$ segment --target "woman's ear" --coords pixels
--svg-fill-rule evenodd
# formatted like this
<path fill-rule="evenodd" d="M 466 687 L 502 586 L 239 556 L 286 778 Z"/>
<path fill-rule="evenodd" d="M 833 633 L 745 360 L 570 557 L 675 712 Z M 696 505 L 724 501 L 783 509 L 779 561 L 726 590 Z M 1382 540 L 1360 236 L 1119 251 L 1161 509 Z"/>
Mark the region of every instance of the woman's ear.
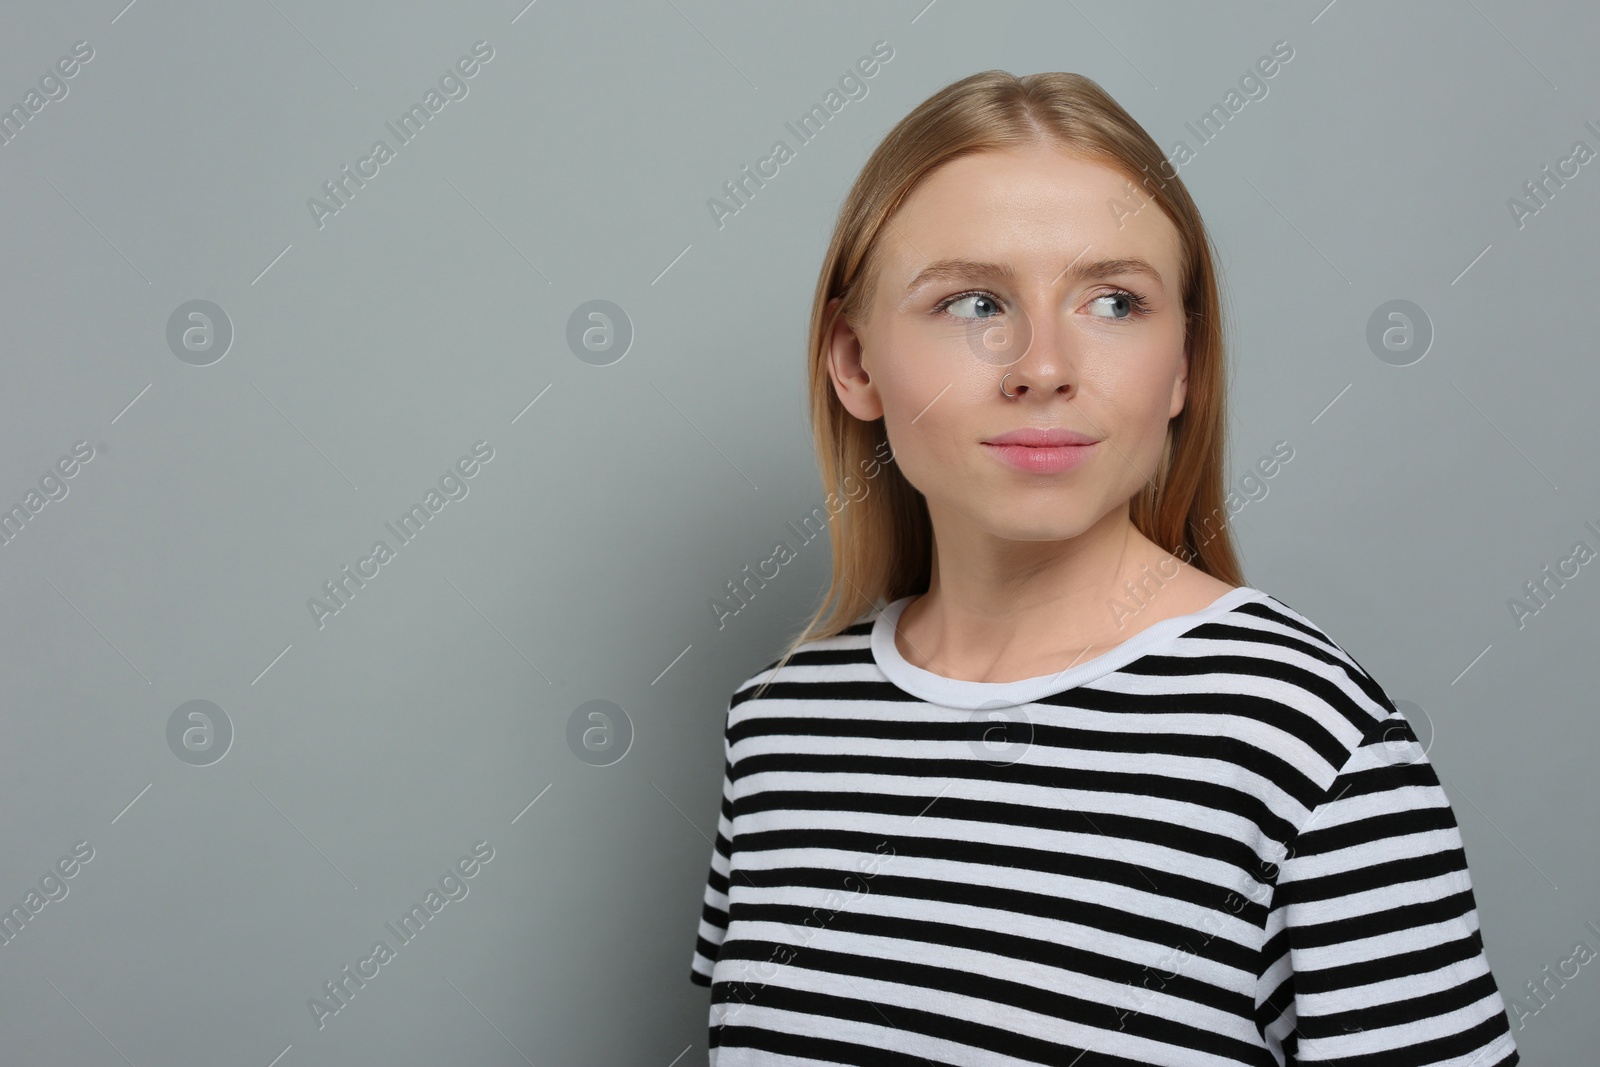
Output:
<path fill-rule="evenodd" d="M 833 323 L 825 341 L 831 381 L 840 402 L 852 415 L 864 421 L 872 421 L 883 416 L 881 399 L 866 366 L 866 355 L 860 336 L 839 310 L 843 298 L 835 297 L 828 302 L 826 313 Z"/>
<path fill-rule="evenodd" d="M 1169 410 L 1169 419 L 1175 417 L 1181 413 L 1185 405 L 1187 393 L 1187 383 L 1189 360 L 1188 348 L 1186 343 L 1182 354 L 1178 374 L 1174 382 L 1171 403 Z"/>

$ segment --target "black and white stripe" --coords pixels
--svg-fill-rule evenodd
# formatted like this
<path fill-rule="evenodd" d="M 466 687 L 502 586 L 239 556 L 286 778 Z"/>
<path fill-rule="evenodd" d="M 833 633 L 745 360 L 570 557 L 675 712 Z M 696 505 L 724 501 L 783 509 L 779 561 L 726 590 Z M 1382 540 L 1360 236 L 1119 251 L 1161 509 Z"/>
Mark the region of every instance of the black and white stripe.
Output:
<path fill-rule="evenodd" d="M 722 803 L 690 978 L 711 988 L 710 1063 L 716 1067 L 828 1065 L 1286 1065 L 1505 1067 L 1520 1062 L 1484 951 L 1461 837 L 1446 795 L 1409 725 L 1373 679 L 1327 635 L 1273 596 L 1244 586 L 1197 613 L 1157 623 L 1106 654 L 1053 677 L 995 684 L 952 681 L 911 666 L 894 649 L 894 623 L 910 596 L 798 651 L 772 678 L 773 663 L 738 687 L 727 709 Z"/>

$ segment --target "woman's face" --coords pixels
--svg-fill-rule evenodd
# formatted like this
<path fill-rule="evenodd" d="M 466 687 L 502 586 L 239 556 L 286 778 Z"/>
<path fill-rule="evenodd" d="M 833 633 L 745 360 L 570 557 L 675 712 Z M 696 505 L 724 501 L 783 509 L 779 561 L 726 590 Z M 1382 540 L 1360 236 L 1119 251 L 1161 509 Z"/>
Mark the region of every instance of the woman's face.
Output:
<path fill-rule="evenodd" d="M 904 201 L 879 238 L 877 279 L 866 319 L 856 331 L 837 318 L 829 352 L 835 388 L 848 411 L 867 422 L 882 416 L 901 472 L 926 498 L 936 527 L 953 520 L 1010 540 L 1058 540 L 1077 536 L 1102 521 L 1125 522 L 1121 508 L 1156 472 L 1168 420 L 1183 410 L 1187 371 L 1178 232 L 1158 206 L 1117 171 L 1055 147 L 967 155 L 937 169 Z M 1024 428 L 1071 431 L 1094 443 L 1084 447 L 1007 449 L 987 442 Z"/>

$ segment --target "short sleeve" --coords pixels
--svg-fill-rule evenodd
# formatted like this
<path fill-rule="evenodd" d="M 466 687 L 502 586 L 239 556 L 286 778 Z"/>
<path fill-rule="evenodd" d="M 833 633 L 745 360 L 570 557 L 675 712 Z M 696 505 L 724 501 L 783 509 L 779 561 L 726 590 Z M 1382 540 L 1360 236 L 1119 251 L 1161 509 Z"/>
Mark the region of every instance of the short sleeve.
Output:
<path fill-rule="evenodd" d="M 721 801 L 715 840 L 712 848 L 696 942 L 691 964 L 690 980 L 702 986 L 710 987 L 713 963 L 717 960 L 728 923 L 728 892 L 732 853 L 733 783 L 731 750 L 725 728 L 724 735 L 724 766 Z"/>
<path fill-rule="evenodd" d="M 1273 1052 L 1286 1064 L 1359 1065 L 1374 1067 L 1507 1067 L 1520 1063 L 1502 998 L 1487 961 L 1459 827 L 1436 773 L 1405 718 L 1389 705 L 1387 718 L 1368 730 L 1284 852 L 1268 916 L 1257 986 L 1258 1020 Z"/>

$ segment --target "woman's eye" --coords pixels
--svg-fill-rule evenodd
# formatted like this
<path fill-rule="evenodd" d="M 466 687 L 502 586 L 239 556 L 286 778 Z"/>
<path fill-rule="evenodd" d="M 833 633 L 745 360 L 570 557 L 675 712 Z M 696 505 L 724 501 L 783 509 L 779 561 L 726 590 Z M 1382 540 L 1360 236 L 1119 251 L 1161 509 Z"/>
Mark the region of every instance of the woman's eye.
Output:
<path fill-rule="evenodd" d="M 1139 309 L 1141 300 L 1133 294 L 1122 292 L 1101 295 L 1091 300 L 1091 306 L 1098 304 L 1103 307 L 1121 307 L 1121 314 L 1116 313 L 1094 316 L 1118 319 L 1131 317 L 1136 314 Z M 1110 301 L 1109 305 L 1100 303 L 1104 301 Z"/>
<path fill-rule="evenodd" d="M 951 299 L 942 305 L 942 310 L 958 318 L 983 318 L 992 317 L 1000 312 L 998 304 L 991 296 L 983 294 L 968 294 Z"/>

